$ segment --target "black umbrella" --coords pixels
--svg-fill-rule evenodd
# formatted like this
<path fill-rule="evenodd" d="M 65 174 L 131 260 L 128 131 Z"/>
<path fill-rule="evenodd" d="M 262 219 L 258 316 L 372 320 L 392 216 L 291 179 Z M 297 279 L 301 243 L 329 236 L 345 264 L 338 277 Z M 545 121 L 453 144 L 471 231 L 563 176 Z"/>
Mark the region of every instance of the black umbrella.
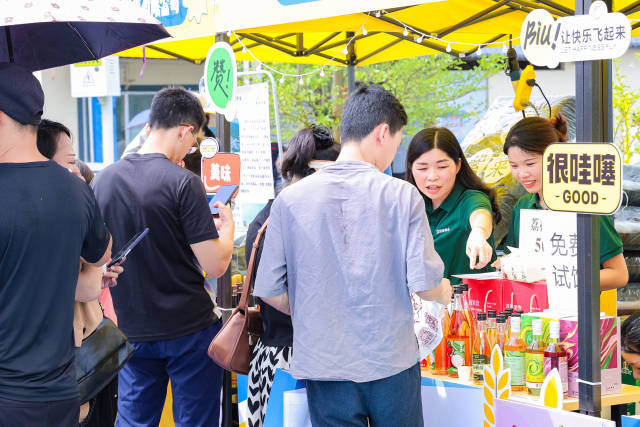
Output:
<path fill-rule="evenodd" d="M 57 0 L 0 0 L 0 62 L 14 62 L 29 70 L 34 71 L 85 61 L 98 59 L 127 49 L 171 36 L 157 20 L 130 0 Z"/>

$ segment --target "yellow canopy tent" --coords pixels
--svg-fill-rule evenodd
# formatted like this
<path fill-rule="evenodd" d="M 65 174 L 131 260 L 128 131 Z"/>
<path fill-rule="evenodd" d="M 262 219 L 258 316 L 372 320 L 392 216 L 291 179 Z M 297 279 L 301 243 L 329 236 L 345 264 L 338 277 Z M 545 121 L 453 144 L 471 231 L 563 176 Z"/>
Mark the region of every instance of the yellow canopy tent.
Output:
<path fill-rule="evenodd" d="M 219 2 L 202 16 L 201 25 L 196 25 L 191 21 L 175 28 L 167 28 L 176 38 L 147 45 L 146 57 L 182 59 L 195 63 L 202 63 L 215 39 L 215 32 L 231 32 L 230 40 L 239 61 L 283 62 L 307 64 L 330 65 L 367 65 L 391 60 L 447 52 L 455 55 L 473 53 L 479 44 L 490 47 L 501 46 L 506 40 L 519 37 L 521 24 L 528 13 L 535 8 L 546 9 L 556 17 L 574 14 L 574 0 L 445 0 L 411 5 L 409 1 L 350 1 L 348 8 L 318 7 L 326 3 L 336 4 L 336 0 L 317 0 L 303 3 L 299 0 L 225 1 Z M 613 10 L 640 20 L 640 0 L 613 0 Z M 142 47 L 121 52 L 124 57 L 143 57 Z M 282 3 L 296 3 L 294 13 L 284 14 L 280 10 L 288 8 Z M 634 22 L 632 36 L 640 36 L 640 22 Z M 358 7 L 366 12 L 339 14 Z M 345 54 L 344 48 L 355 33 L 355 39 Z M 378 9 L 374 7 L 391 3 L 396 7 Z M 431 37 L 417 38 L 420 33 L 436 37 L 440 40 Z M 243 52 L 241 41 L 251 50 Z M 358 31 L 362 28 L 366 28 L 366 34 Z M 263 26 L 254 26 L 259 22 L 263 22 Z"/>

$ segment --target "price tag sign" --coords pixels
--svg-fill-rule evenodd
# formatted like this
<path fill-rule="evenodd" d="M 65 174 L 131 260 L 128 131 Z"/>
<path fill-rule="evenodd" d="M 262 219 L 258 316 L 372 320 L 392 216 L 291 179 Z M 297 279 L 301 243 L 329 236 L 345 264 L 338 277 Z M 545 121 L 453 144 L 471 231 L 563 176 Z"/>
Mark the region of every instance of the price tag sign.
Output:
<path fill-rule="evenodd" d="M 621 204 L 622 186 L 622 164 L 620 152 L 613 144 L 605 143 L 560 143 L 550 145 L 545 151 L 543 157 L 543 184 L 542 193 L 544 202 L 550 210 L 598 214 L 611 214 L 617 210 Z"/>

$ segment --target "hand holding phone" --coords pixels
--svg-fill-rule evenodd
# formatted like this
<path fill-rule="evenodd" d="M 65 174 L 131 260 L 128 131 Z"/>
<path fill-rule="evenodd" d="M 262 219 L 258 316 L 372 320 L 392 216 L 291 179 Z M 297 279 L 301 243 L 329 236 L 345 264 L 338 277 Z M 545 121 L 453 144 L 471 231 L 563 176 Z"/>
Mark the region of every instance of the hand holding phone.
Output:
<path fill-rule="evenodd" d="M 218 207 L 216 207 L 216 203 L 219 202 L 223 205 L 226 205 L 231 199 L 238 187 L 238 185 L 225 185 L 220 187 L 212 199 L 209 203 L 210 208 L 212 215 L 219 215 Z"/>
<path fill-rule="evenodd" d="M 107 269 L 123 261 L 124 259 L 131 251 L 149 232 L 149 228 L 147 227 L 142 231 L 133 236 L 123 247 L 112 259 L 107 265 Z"/>

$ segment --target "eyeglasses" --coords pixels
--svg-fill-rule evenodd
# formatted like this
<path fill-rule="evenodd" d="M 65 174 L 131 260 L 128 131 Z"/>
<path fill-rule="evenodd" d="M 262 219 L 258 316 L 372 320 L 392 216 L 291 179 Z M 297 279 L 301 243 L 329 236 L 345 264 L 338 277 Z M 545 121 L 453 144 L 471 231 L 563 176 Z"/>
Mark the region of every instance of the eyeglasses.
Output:
<path fill-rule="evenodd" d="M 189 149 L 188 154 L 192 154 L 198 151 L 202 138 L 199 137 L 194 133 L 195 127 L 194 125 L 184 123 L 179 126 L 187 126 L 192 128 L 191 133 L 194 139 L 194 143 L 193 146 Z"/>

